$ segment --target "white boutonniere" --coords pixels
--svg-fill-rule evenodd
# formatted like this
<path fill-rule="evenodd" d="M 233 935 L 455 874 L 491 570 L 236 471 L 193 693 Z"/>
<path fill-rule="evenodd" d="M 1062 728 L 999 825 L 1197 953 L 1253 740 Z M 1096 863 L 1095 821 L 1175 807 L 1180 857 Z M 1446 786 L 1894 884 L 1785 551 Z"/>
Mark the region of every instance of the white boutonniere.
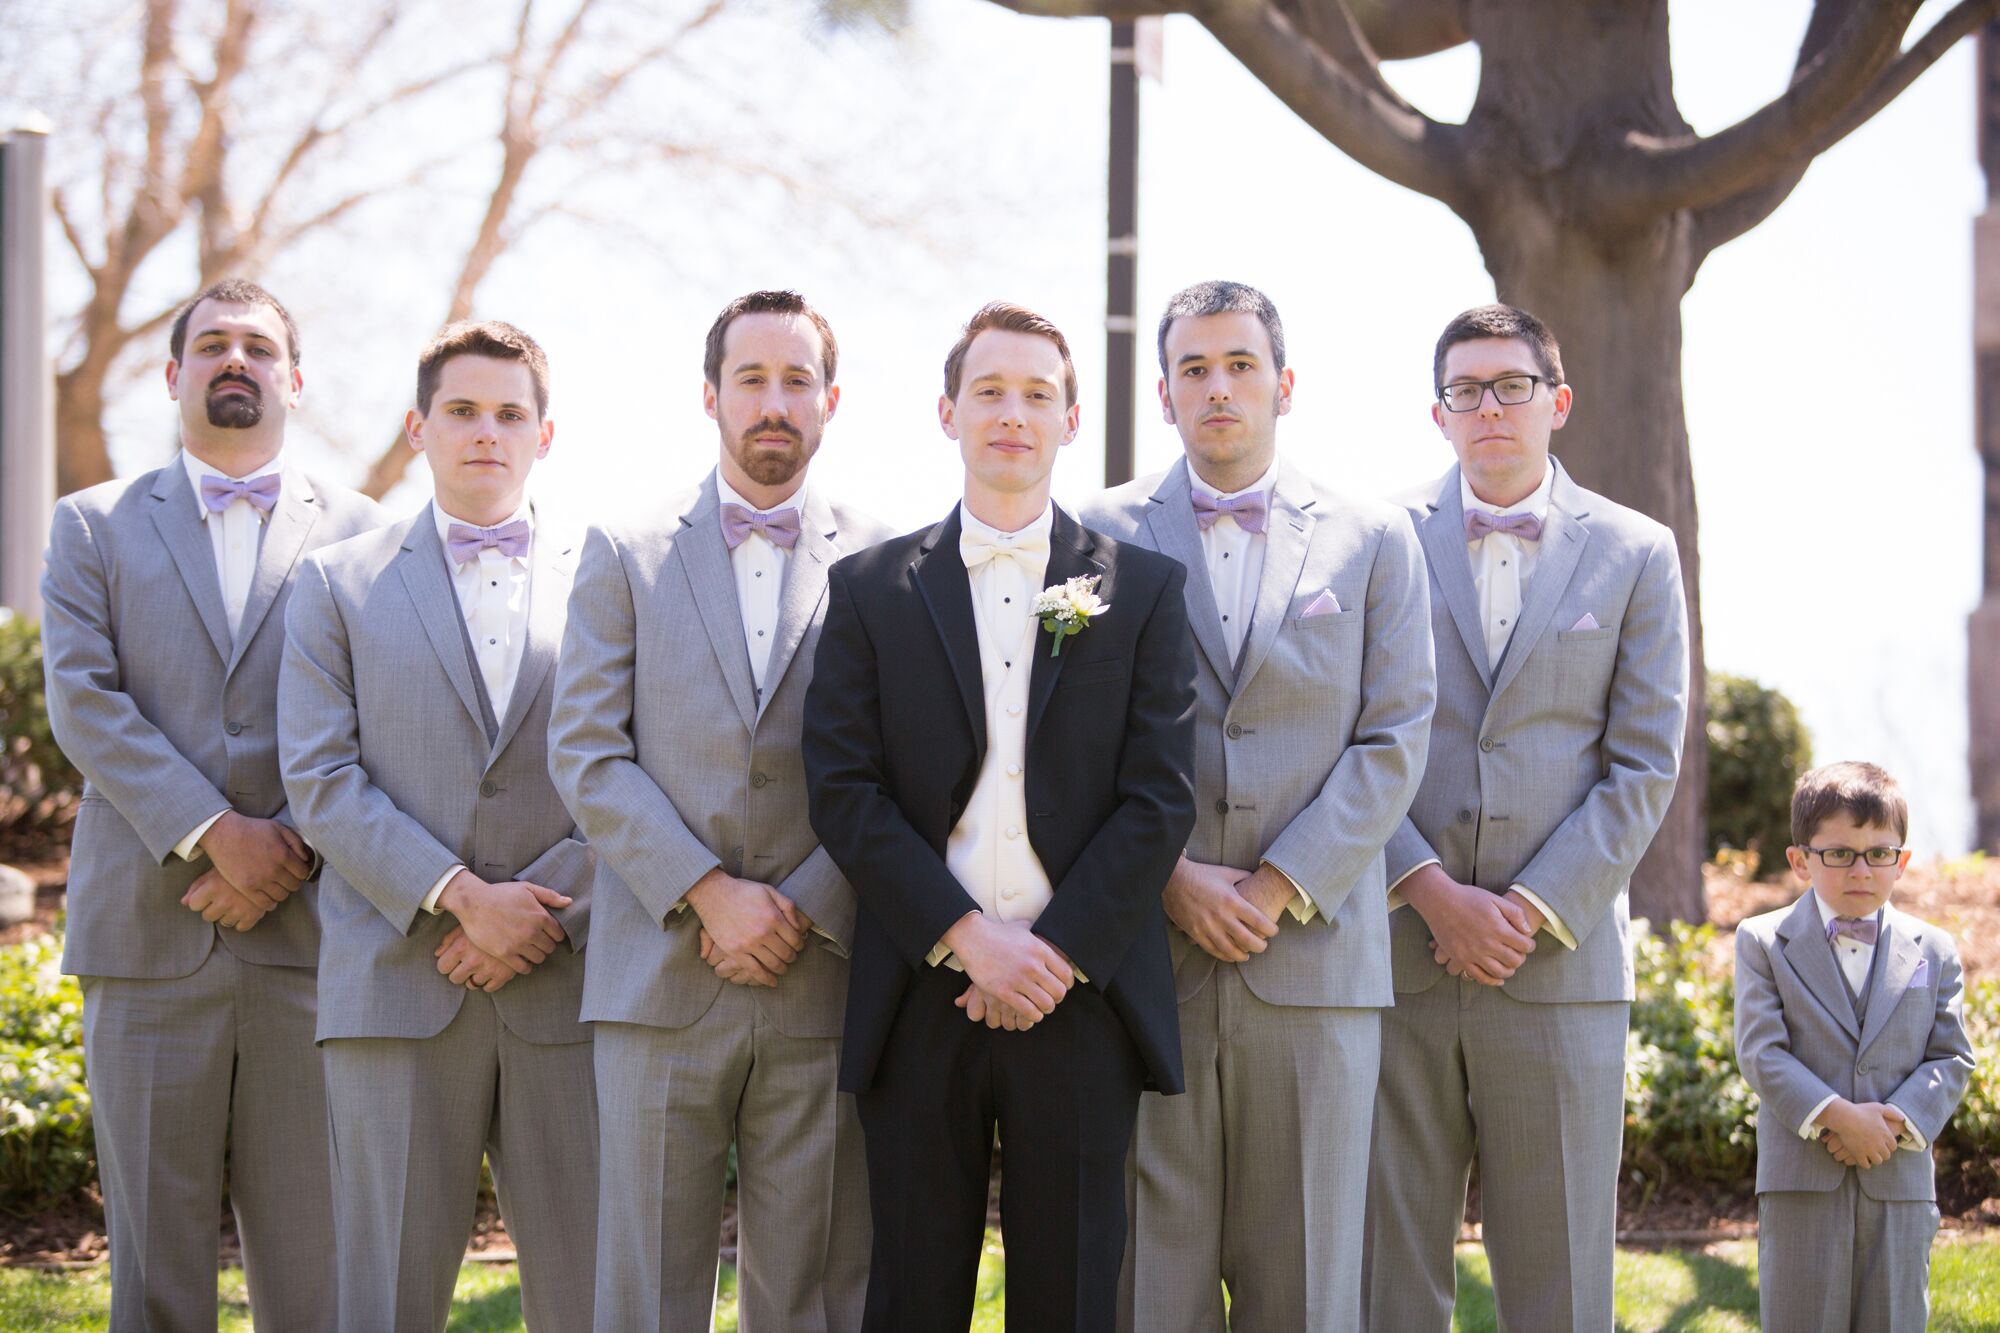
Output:
<path fill-rule="evenodd" d="M 1031 612 L 1053 636 L 1051 657 L 1058 655 L 1063 640 L 1087 628 L 1091 619 L 1108 611 L 1111 605 L 1100 600 L 1095 592 L 1101 575 L 1075 576 L 1062 584 L 1049 587 L 1036 596 Z"/>

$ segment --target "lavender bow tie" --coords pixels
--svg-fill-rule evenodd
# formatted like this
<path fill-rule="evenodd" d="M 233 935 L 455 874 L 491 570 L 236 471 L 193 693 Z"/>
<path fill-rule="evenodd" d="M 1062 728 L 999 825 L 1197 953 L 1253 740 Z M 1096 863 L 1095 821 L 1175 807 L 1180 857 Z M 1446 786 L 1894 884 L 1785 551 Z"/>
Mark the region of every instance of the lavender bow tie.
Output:
<path fill-rule="evenodd" d="M 212 474 L 202 476 L 200 483 L 200 496 L 207 510 L 219 514 L 237 499 L 246 500 L 266 515 L 273 509 L 281 489 L 282 477 L 277 473 L 268 473 L 245 481 L 232 479 Z"/>
<path fill-rule="evenodd" d="M 1477 509 L 1470 509 L 1463 514 L 1467 542 L 1477 541 L 1496 531 L 1528 541 L 1539 541 L 1543 525 L 1539 518 L 1527 513 L 1499 517 Z"/>
<path fill-rule="evenodd" d="M 525 558 L 530 550 L 531 528 L 526 520 L 518 519 L 499 527 L 483 528 L 453 522 L 447 530 L 447 550 L 454 566 L 477 559 L 482 550 L 496 547 L 503 556 L 511 558 Z"/>
<path fill-rule="evenodd" d="M 1228 515 L 1245 531 L 1254 534 L 1265 532 L 1268 510 L 1267 498 L 1262 491 L 1247 493 L 1224 499 L 1218 499 L 1199 489 L 1191 489 L 1190 497 L 1199 531 L 1207 532 L 1221 516 Z"/>
<path fill-rule="evenodd" d="M 1829 943 L 1842 936 L 1850 938 L 1861 944 L 1873 946 L 1878 938 L 1878 923 L 1873 919 L 1849 919 L 1836 917 L 1828 923 L 1827 932 Z"/>
<path fill-rule="evenodd" d="M 802 525 L 797 507 L 788 507 L 764 513 L 725 501 L 720 507 L 722 531 L 726 545 L 733 551 L 755 530 L 775 545 L 785 549 L 794 549 L 800 535 Z"/>

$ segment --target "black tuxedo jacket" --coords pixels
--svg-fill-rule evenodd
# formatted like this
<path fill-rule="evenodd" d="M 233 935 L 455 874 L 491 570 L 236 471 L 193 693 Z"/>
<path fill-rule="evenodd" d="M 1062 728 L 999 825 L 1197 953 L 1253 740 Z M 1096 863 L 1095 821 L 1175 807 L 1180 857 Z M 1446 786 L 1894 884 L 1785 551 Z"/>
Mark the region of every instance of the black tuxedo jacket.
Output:
<path fill-rule="evenodd" d="M 969 579 L 959 555 L 960 519 L 956 508 L 942 523 L 845 557 L 830 570 L 828 606 L 807 701 L 803 751 L 814 831 L 856 892 L 858 902 L 840 1079 L 844 1091 L 866 1091 L 907 988 L 944 932 L 977 906 L 945 865 L 946 842 L 971 797 L 986 744 L 983 683 Z M 1056 508 L 1045 585 L 1097 573 L 1099 595 L 1111 608 L 1049 655 L 1050 634 L 1038 630 L 1029 692 L 1025 786 L 1031 843 L 1055 890 L 1033 929 L 1070 957 L 1124 1023 L 1146 1065 L 1149 1088 L 1178 1093 L 1183 1087 L 1174 988 L 1161 893 L 1193 826 L 1194 663 L 1179 561 L 1093 533 Z"/>

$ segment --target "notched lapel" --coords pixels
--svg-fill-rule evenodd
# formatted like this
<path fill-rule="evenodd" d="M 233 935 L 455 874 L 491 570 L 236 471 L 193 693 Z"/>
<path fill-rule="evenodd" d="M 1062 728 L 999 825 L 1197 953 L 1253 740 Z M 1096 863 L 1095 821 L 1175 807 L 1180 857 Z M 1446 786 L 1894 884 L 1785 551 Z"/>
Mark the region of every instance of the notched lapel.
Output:
<path fill-rule="evenodd" d="M 1573 515 L 1560 506 L 1562 487 L 1558 487 L 1543 527 L 1539 556 L 1522 610 L 1494 680 L 1492 692 L 1497 696 L 1515 679 L 1533 653 L 1581 559 L 1589 539 L 1588 529 L 1580 522 L 1581 513 Z"/>
<path fill-rule="evenodd" d="M 265 521 L 252 583 L 235 639 L 228 670 L 234 671 L 289 578 L 321 513 L 309 480 L 289 467 L 284 469 L 280 498 Z"/>
<path fill-rule="evenodd" d="M 1810 891 L 1794 908 L 1780 927 L 1779 936 L 1784 942 L 1784 957 L 1803 984 L 1852 1037 L 1859 1041 L 1861 1029 L 1852 1001 L 1825 933 L 1813 897 Z"/>
<path fill-rule="evenodd" d="M 1878 951 L 1887 950 L 1878 957 L 1872 989 L 1867 1008 L 1867 1019 L 1860 1034 L 1859 1052 L 1865 1052 L 1889 1022 L 1909 986 L 1921 957 L 1921 947 L 1911 931 L 1893 920 L 1894 914 L 1885 911 L 1877 946 Z"/>
<path fill-rule="evenodd" d="M 1095 537 L 1057 508 L 1051 534 L 1050 554 L 1045 575 L 1045 587 L 1055 587 L 1079 575 L 1105 575 L 1105 567 L 1096 557 Z M 1033 641 L 1027 717 L 1026 736 L 1031 743 L 1064 665 L 1073 654 L 1081 636 L 1067 636 L 1061 651 L 1051 654 L 1051 634 L 1038 626 Z M 1116 590 L 1100 583 L 1098 591 L 1107 603 L 1112 601 Z M 1116 614 L 1115 606 L 1106 614 Z"/>
<path fill-rule="evenodd" d="M 152 494 L 156 504 L 152 512 L 153 522 L 182 579 L 221 662 L 230 663 L 234 650 L 211 541 L 196 508 L 198 501 L 179 456 L 158 472 Z"/>
<path fill-rule="evenodd" d="M 1311 511 L 1318 501 L 1304 478 L 1281 464 L 1268 511 L 1265 554 L 1256 600 L 1236 688 L 1246 688 L 1270 652 L 1290 608 L 1301 577 L 1316 520 Z"/>
<path fill-rule="evenodd" d="M 673 543 L 691 587 L 700 616 L 728 688 L 746 729 L 754 726 L 757 709 L 730 554 L 721 534 L 716 476 L 711 471 L 694 506 L 680 518 L 683 525 Z"/>
<path fill-rule="evenodd" d="M 401 580 L 416 610 L 418 618 L 440 664 L 480 735 L 485 736 L 485 726 L 461 628 L 462 613 L 448 575 L 447 557 L 436 530 L 431 506 L 427 505 L 407 524 L 402 550 L 395 563 Z"/>
<path fill-rule="evenodd" d="M 826 593 L 829 565 L 841 555 L 837 543 L 838 528 L 830 506 L 816 488 L 809 490 L 801 519 L 801 533 L 788 561 L 771 651 L 767 664 L 764 690 L 756 705 L 759 716 L 776 693 Z"/>
<path fill-rule="evenodd" d="M 961 528 L 959 510 L 955 507 L 950 515 L 927 535 L 911 568 L 912 577 L 932 619 L 947 654 L 974 742 L 974 766 L 982 762 L 987 744 L 983 681 L 976 625 L 967 574 L 958 551 Z"/>
<path fill-rule="evenodd" d="M 1418 526 L 1431 568 L 1462 641 L 1465 652 L 1490 693 L 1493 689 L 1493 673 L 1489 659 L 1464 534 L 1464 515 L 1460 493 L 1460 472 L 1455 465 L 1448 473 L 1427 517 Z"/>
<path fill-rule="evenodd" d="M 507 748 L 531 708 L 559 653 L 579 545 L 565 533 L 545 531 L 539 512 L 530 563 L 530 598 L 526 640 L 506 716 L 500 720 L 490 755 L 495 759 Z"/>
<path fill-rule="evenodd" d="M 1225 687 L 1234 690 L 1237 667 L 1228 654 L 1200 535 L 1191 504 L 1188 468 L 1184 458 L 1171 468 L 1151 499 L 1144 518 L 1157 550 L 1180 561 L 1185 567 L 1190 624 L 1196 643 Z"/>

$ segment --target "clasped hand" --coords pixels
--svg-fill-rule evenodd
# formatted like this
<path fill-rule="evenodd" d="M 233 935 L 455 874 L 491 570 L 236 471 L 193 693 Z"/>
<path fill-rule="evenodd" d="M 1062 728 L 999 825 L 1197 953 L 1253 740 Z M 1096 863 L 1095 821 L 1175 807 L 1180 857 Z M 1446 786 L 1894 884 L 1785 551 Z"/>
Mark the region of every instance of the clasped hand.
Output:
<path fill-rule="evenodd" d="M 1032 931 L 1027 923 L 999 923 L 975 911 L 959 919 L 942 939 L 963 967 L 971 984 L 953 1003 L 966 1011 L 969 1020 L 985 1022 L 989 1028 L 1023 1031 L 1054 1011 L 1075 983 L 1074 969 L 1062 951 Z"/>
<path fill-rule="evenodd" d="M 1277 935 L 1283 910 L 1296 891 L 1267 865 L 1253 872 L 1192 861 L 1184 856 L 1177 862 L 1161 898 L 1169 919 L 1198 946 L 1221 962 L 1241 963 L 1268 948 L 1268 941 Z"/>
<path fill-rule="evenodd" d="M 553 889 L 525 881 L 487 882 L 463 868 L 446 885 L 436 902 L 440 910 L 450 912 L 459 923 L 435 951 L 440 972 L 462 984 L 471 984 L 492 991 L 546 960 L 567 935 L 550 910 L 570 906 L 571 898 Z"/>
<path fill-rule="evenodd" d="M 180 901 L 207 921 L 244 933 L 298 889 L 311 872 L 312 857 L 300 835 L 276 820 L 256 819 L 227 810 L 206 830 L 197 845 L 209 856 L 211 867 L 195 879 Z"/>
<path fill-rule="evenodd" d="M 1438 962 L 1453 976 L 1465 975 L 1483 984 L 1497 987 L 1514 974 L 1536 947 L 1535 935 L 1545 921 L 1541 913 L 1515 890 L 1499 896 L 1480 888 L 1455 882 L 1435 863 L 1411 874 L 1402 885 L 1405 899 L 1424 920 L 1431 933 L 1430 945 Z"/>
<path fill-rule="evenodd" d="M 811 920 L 794 902 L 768 884 L 727 875 L 719 867 L 709 870 L 683 897 L 700 921 L 700 956 L 723 980 L 738 984 L 773 987 L 806 946 Z"/>
<path fill-rule="evenodd" d="M 1820 1113 L 1818 1122 L 1822 1129 L 1822 1142 L 1833 1157 L 1843 1165 L 1868 1169 L 1886 1162 L 1896 1150 L 1906 1123 L 1904 1116 L 1895 1107 L 1881 1103 L 1857 1104 L 1838 1098 Z"/>

